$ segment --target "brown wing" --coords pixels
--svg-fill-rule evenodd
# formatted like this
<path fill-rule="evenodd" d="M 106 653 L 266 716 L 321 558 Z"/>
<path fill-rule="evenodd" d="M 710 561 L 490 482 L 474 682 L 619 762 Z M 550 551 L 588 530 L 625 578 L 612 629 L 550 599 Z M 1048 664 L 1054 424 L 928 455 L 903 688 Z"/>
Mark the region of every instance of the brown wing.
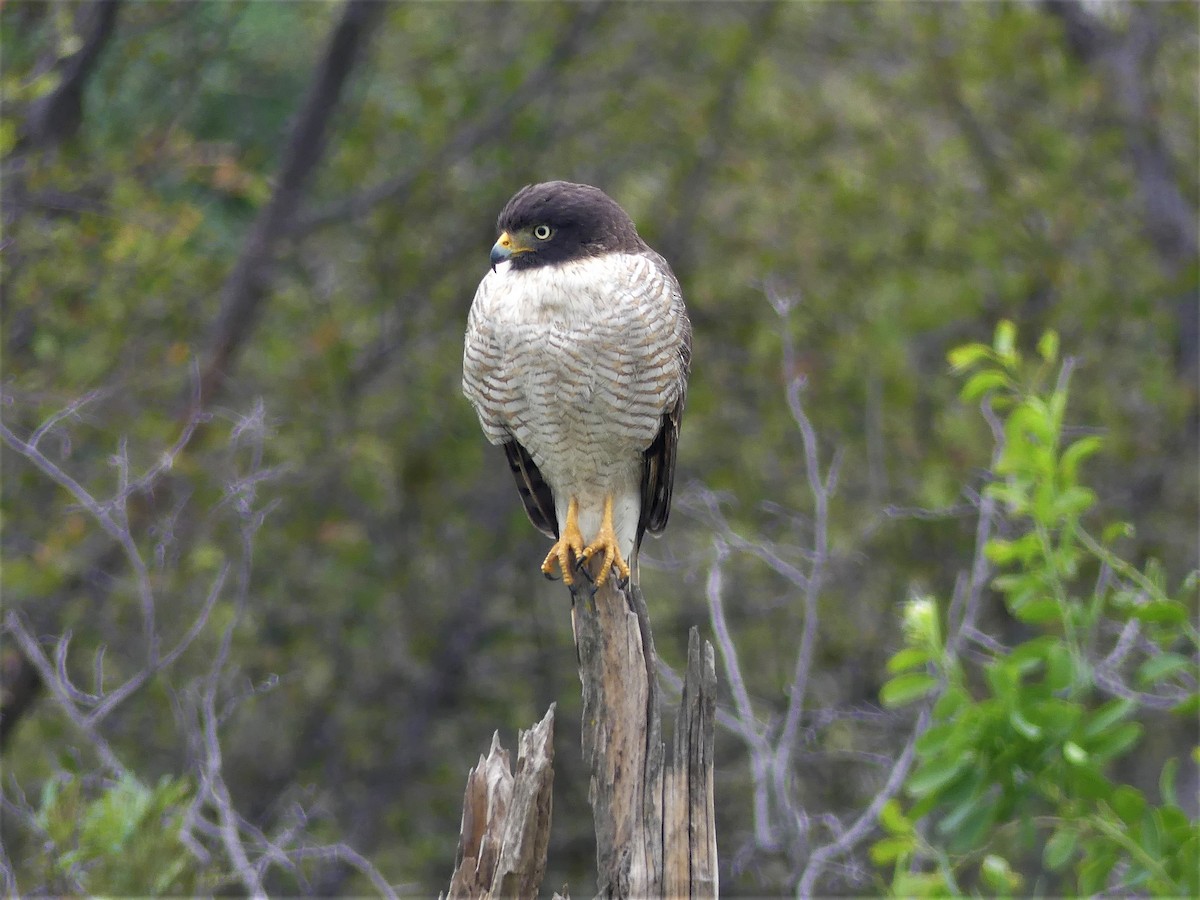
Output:
<path fill-rule="evenodd" d="M 519 442 L 512 440 L 504 443 L 504 449 L 526 512 L 532 524 L 546 535 L 555 539 L 559 537 L 553 494 L 530 455 Z"/>
<path fill-rule="evenodd" d="M 682 363 L 677 401 L 663 414 L 661 428 L 650 446 L 644 453 L 641 512 L 638 526 L 637 543 L 639 547 L 645 532 L 659 535 L 664 529 L 668 520 L 672 495 L 676 456 L 680 427 L 686 396 L 686 383 L 690 368 L 691 346 L 690 324 L 685 317 L 679 351 Z"/>

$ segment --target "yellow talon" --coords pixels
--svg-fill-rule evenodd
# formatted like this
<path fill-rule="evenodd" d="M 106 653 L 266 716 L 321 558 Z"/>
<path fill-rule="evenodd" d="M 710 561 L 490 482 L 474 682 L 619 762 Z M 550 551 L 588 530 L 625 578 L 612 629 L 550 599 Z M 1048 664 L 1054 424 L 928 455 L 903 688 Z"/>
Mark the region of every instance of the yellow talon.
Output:
<path fill-rule="evenodd" d="M 546 576 L 552 576 L 556 562 L 561 572 L 564 583 L 568 585 L 573 584 L 571 557 L 572 553 L 578 559 L 584 559 L 583 537 L 578 525 L 578 504 L 573 496 L 569 501 L 566 522 L 559 538 L 552 547 L 540 568 Z"/>
<path fill-rule="evenodd" d="M 596 587 L 603 586 L 614 564 L 623 578 L 628 579 L 630 575 L 630 569 L 620 552 L 618 541 L 613 525 L 613 496 L 608 494 L 605 499 L 601 526 L 595 540 L 582 551 L 581 560 L 586 563 L 593 556 L 599 553 L 603 553 L 603 564 L 596 581 Z"/>

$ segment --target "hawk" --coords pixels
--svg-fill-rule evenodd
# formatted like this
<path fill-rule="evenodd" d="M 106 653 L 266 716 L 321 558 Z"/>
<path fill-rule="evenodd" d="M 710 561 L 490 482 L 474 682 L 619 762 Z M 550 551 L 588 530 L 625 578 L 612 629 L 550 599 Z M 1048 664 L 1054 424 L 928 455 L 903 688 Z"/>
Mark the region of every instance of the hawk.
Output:
<path fill-rule="evenodd" d="M 465 340 L 463 386 L 490 443 L 503 445 L 526 511 L 533 525 L 555 541 L 541 568 L 551 578 L 557 566 L 566 584 L 574 583 L 573 569 L 595 557 L 603 560 L 596 584 L 602 586 L 614 566 L 623 580 L 636 579 L 638 551 L 645 532 L 660 533 L 667 523 L 691 350 L 691 328 L 677 280 L 667 262 L 644 242 L 627 213 L 600 189 L 587 185 L 556 181 L 526 186 L 510 199 L 498 217 L 499 237 L 491 251 L 492 268 L 482 279 L 471 306 Z"/>

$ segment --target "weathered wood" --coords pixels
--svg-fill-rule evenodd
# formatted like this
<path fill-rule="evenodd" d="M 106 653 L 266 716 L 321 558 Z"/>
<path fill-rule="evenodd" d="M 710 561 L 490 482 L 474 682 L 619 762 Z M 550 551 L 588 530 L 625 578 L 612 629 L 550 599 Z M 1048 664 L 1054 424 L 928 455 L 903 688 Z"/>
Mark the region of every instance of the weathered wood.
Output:
<path fill-rule="evenodd" d="M 689 634 L 688 659 L 683 691 L 676 719 L 673 764 L 667 772 L 664 787 L 664 821 L 665 897 L 716 897 L 719 891 L 713 793 L 713 762 L 715 703 L 715 667 L 713 647 L 708 641 L 702 644 L 697 629 L 692 628 Z"/>
<path fill-rule="evenodd" d="M 572 615 L 583 693 L 582 750 L 592 772 L 589 793 L 596 833 L 599 898 L 715 897 L 718 889 L 712 783 L 715 673 L 712 647 L 693 629 L 689 637 L 689 662 L 678 719 L 673 760 L 668 766 L 662 740 L 653 641 L 643 598 L 638 587 L 620 588 L 611 580 L 597 590 L 585 582 L 574 590 Z"/>
<path fill-rule="evenodd" d="M 476 898 L 536 898 L 545 870 L 550 827 L 553 774 L 553 737 L 555 708 L 552 704 L 543 720 L 529 730 L 519 734 L 516 774 L 509 773 L 509 753 L 501 747 L 498 734 L 494 734 L 489 754 L 468 775 L 456 863 L 448 895 L 449 900 L 466 900 Z"/>
<path fill-rule="evenodd" d="M 716 897 L 719 890 L 713 792 L 713 751 L 715 716 L 715 673 L 713 649 L 693 627 L 689 635 L 688 661 L 670 761 L 663 744 L 654 645 L 644 598 L 636 586 L 619 587 L 613 579 L 595 589 L 593 570 L 572 587 L 572 615 L 583 694 L 582 745 L 591 774 L 589 790 L 596 836 L 599 898 Z M 469 773 L 459 847 L 449 898 L 535 897 L 545 870 L 550 814 L 553 706 L 541 724 L 521 735 L 516 778 L 509 773 L 508 755 L 494 736 L 490 753 Z"/>

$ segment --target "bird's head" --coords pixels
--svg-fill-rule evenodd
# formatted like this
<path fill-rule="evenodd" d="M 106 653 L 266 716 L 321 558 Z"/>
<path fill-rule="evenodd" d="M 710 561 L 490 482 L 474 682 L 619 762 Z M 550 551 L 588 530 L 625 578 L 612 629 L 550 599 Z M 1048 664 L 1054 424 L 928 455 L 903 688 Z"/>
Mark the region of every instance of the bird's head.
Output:
<path fill-rule="evenodd" d="M 493 267 L 508 260 L 514 269 L 525 269 L 562 263 L 583 258 L 617 252 L 637 253 L 647 249 L 632 221 L 620 206 L 599 189 L 588 185 L 556 181 L 525 186 L 508 201 L 498 219 L 499 237 L 491 251 L 490 257 Z"/>

